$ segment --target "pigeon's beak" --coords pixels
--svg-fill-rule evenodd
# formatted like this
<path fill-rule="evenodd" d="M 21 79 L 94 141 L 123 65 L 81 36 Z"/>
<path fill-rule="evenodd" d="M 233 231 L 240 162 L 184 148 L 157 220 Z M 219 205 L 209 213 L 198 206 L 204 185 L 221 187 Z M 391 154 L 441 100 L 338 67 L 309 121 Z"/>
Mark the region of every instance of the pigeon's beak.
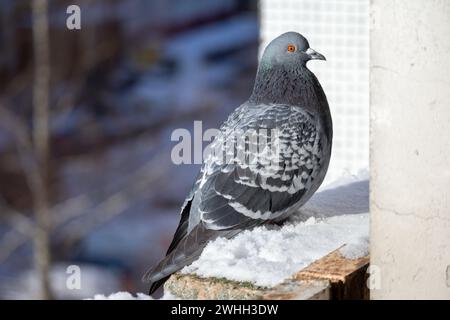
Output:
<path fill-rule="evenodd" d="M 309 56 L 311 60 L 326 60 L 325 56 L 317 52 L 311 48 L 308 48 L 305 53 Z"/>

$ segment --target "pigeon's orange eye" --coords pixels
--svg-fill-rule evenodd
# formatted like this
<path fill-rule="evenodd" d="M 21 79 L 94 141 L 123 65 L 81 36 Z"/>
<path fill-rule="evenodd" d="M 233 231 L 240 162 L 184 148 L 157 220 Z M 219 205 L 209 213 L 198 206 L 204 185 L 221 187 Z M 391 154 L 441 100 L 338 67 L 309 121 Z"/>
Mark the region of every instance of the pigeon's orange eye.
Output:
<path fill-rule="evenodd" d="M 296 49 L 297 48 L 293 45 L 291 44 L 287 46 L 287 51 L 290 52 L 294 52 Z"/>

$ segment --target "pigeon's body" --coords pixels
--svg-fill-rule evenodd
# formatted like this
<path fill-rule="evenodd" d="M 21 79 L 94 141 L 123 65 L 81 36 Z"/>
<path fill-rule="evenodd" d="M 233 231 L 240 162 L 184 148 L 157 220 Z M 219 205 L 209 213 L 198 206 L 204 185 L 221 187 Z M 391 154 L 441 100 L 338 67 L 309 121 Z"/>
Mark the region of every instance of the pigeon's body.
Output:
<path fill-rule="evenodd" d="M 300 34 L 290 32 L 278 37 L 267 48 L 260 63 L 253 93 L 249 100 L 234 111 L 222 126 L 219 134 L 210 146 L 210 151 L 204 162 L 200 174 L 182 208 L 180 222 L 166 256 L 159 264 L 145 275 L 145 279 L 152 282 L 150 293 L 154 292 L 170 275 L 196 260 L 208 242 L 219 237 L 231 238 L 242 231 L 272 221 L 283 220 L 304 204 L 318 188 L 325 177 L 331 153 L 332 133 L 332 123 L 326 97 L 316 77 L 306 67 L 306 61 L 315 58 L 320 59 L 324 58 L 310 48 L 306 40 Z M 285 50 L 289 46 L 294 46 L 295 51 Z"/>

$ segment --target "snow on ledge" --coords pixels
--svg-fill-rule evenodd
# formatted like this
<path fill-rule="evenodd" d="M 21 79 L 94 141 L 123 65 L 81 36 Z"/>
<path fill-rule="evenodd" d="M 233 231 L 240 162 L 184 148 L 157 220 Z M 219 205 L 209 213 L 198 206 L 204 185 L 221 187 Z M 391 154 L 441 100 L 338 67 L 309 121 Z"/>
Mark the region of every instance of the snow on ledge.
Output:
<path fill-rule="evenodd" d="M 151 296 L 141 293 L 137 293 L 135 297 L 132 293 L 121 291 L 119 292 L 113 293 L 109 295 L 100 294 L 96 294 L 93 299 L 85 299 L 88 300 L 156 300 L 151 297 Z M 166 290 L 165 289 L 164 295 L 158 300 L 179 300 L 179 298 L 175 296 Z"/>
<path fill-rule="evenodd" d="M 96 294 L 93 299 L 85 299 L 88 300 L 153 300 L 153 298 L 145 294 L 141 293 L 137 293 L 134 297 L 131 293 L 123 291 L 118 292 L 110 294 L 111 295 Z"/>
<path fill-rule="evenodd" d="M 369 240 L 368 186 L 367 171 L 355 176 L 347 176 L 328 186 L 321 189 L 291 220 L 282 227 L 268 226 L 259 227 L 249 231 L 245 231 L 230 240 L 219 238 L 208 244 L 198 260 L 183 269 L 181 273 L 193 273 L 201 277 L 221 277 L 236 281 L 249 282 L 261 287 L 273 287 L 311 263 L 343 245 L 348 245 L 340 250 L 344 256 L 351 259 L 355 259 L 368 254 Z"/>

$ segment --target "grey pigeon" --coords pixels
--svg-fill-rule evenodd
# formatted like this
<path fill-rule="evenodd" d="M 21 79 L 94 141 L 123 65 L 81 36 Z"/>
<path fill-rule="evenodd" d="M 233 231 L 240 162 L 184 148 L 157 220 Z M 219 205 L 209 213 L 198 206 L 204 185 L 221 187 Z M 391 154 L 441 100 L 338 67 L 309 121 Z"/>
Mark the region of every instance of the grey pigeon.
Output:
<path fill-rule="evenodd" d="M 314 59 L 325 60 L 324 56 L 310 48 L 307 40 L 300 33 L 288 32 L 274 39 L 266 48 L 258 68 L 253 92 L 249 99 L 234 111 L 220 128 L 220 132 L 210 146 L 210 153 L 205 159 L 197 180 L 181 208 L 181 218 L 165 258 L 145 274 L 144 280 L 151 282 L 150 295 L 175 272 L 197 259 L 208 242 L 220 237 L 231 238 L 245 230 L 271 222 L 281 222 L 303 205 L 319 187 L 325 176 L 331 155 L 332 137 L 332 121 L 326 96 L 315 75 L 307 68 L 306 63 Z M 236 144 L 237 138 L 249 132 L 249 136 L 243 144 Z M 276 149 L 278 154 L 270 153 L 268 149 Z M 263 149 L 260 145 L 264 140 L 266 144 Z M 257 156 L 252 155 L 252 151 L 257 150 Z M 257 148 L 251 148 L 256 140 Z"/>

